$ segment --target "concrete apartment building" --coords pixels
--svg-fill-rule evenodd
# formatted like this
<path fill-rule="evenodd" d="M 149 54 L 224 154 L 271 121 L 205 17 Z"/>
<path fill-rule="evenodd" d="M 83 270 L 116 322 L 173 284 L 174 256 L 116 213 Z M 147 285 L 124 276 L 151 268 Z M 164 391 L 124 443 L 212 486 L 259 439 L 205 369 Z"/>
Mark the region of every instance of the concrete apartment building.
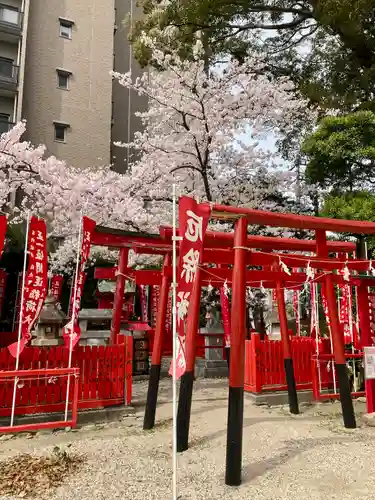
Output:
<path fill-rule="evenodd" d="M 54 155 L 77 167 L 93 166 L 114 163 L 116 170 L 125 171 L 127 156 L 126 150 L 112 147 L 113 141 L 127 141 L 139 125 L 132 115 L 137 106 L 146 106 L 116 82 L 112 82 L 110 70 L 127 71 L 131 65 L 136 68 L 134 61 L 130 63 L 131 53 L 122 21 L 133 8 L 132 0 L 4 0 L 0 7 L 0 132 L 4 132 L 21 119 L 27 119 L 27 139 L 36 145 L 42 143 L 46 145 L 48 154 Z"/>

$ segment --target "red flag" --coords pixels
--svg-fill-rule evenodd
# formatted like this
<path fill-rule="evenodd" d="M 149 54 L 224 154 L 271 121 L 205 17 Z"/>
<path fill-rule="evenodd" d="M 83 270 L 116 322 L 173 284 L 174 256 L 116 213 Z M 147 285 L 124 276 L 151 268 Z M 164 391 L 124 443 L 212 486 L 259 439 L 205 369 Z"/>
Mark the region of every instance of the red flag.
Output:
<path fill-rule="evenodd" d="M 53 275 L 51 281 L 51 293 L 57 302 L 59 303 L 61 299 L 62 288 L 63 282 L 63 276 L 59 275 Z"/>
<path fill-rule="evenodd" d="M 141 311 L 141 316 L 142 322 L 148 323 L 148 313 L 147 304 L 146 289 L 145 285 L 140 285 L 140 291 Z"/>
<path fill-rule="evenodd" d="M 80 257 L 77 280 L 72 288 L 71 301 L 71 320 L 64 326 L 62 334 L 63 336 L 65 347 L 72 350 L 79 341 L 81 333 L 78 321 L 78 316 L 80 308 L 82 294 L 86 275 L 84 271 L 85 265 L 89 255 L 90 251 L 92 235 L 96 225 L 95 221 L 92 220 L 87 217 L 83 217 L 82 224 L 82 239 Z"/>
<path fill-rule="evenodd" d="M 5 291 L 8 275 L 3 269 L 0 269 L 0 317 L 2 313 L 4 299 L 5 295 Z"/>
<path fill-rule="evenodd" d="M 181 197 L 179 203 L 179 224 L 181 240 L 179 252 L 177 294 L 177 321 L 178 337 L 176 359 L 176 375 L 178 379 L 185 372 L 186 364 L 184 348 L 185 336 L 185 329 L 189 305 L 197 268 L 201 264 L 203 249 L 203 243 L 210 216 L 211 209 L 208 204 L 199 204 L 190 197 Z M 172 363 L 168 374 L 172 375 Z"/>
<path fill-rule="evenodd" d="M 151 291 L 151 324 L 152 328 L 156 328 L 156 321 L 157 317 L 158 307 L 160 296 L 160 287 L 158 286 L 152 286 Z"/>
<path fill-rule="evenodd" d="M 230 316 L 229 299 L 226 293 L 224 286 L 220 287 L 220 292 L 221 308 L 223 325 L 225 346 L 230 348 L 230 337 L 231 329 L 230 320 Z"/>
<path fill-rule="evenodd" d="M 5 215 L 1 215 L 3 216 L 0 216 L 0 257 L 2 253 L 4 248 L 6 234 L 7 224 L 7 219 Z"/>
<path fill-rule="evenodd" d="M 24 283 L 24 292 L 22 308 L 22 319 L 20 344 L 18 349 L 19 355 L 31 338 L 31 331 L 40 314 L 42 308 L 47 294 L 48 285 L 47 270 L 48 272 L 46 225 L 44 221 L 33 216 L 29 225 L 29 232 L 27 248 L 28 258 L 28 265 Z M 8 348 L 12 356 L 17 357 L 17 351 L 18 341 L 8 346 Z"/>
<path fill-rule="evenodd" d="M 165 325 L 166 333 L 169 334 L 171 333 L 172 317 L 172 291 L 173 290 L 169 289 L 169 293 L 168 298 L 166 316 L 166 321 Z"/>

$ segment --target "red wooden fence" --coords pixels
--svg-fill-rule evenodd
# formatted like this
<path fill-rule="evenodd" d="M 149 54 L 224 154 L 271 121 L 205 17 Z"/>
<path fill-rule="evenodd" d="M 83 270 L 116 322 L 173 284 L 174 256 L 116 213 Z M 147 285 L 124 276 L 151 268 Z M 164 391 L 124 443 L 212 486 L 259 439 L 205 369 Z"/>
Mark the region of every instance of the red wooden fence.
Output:
<path fill-rule="evenodd" d="M 331 399 L 339 399 L 339 386 L 337 378 L 337 372 L 333 368 L 333 362 L 334 358 L 333 354 L 321 354 L 318 361 L 317 356 L 312 356 L 311 362 L 312 384 L 312 388 L 315 401 Z M 346 353 L 345 357 L 349 364 L 356 359 L 363 359 L 363 353 L 359 354 Z M 356 391 L 355 393 L 353 389 L 352 394 L 353 397 L 365 396 L 365 391 Z M 334 376 L 335 374 L 336 392 L 334 392 Z"/>
<path fill-rule="evenodd" d="M 132 371 L 132 337 L 127 337 L 124 345 L 91 347 L 77 347 L 72 353 L 72 367 L 81 370 L 78 385 L 78 409 L 85 409 L 103 407 L 123 404 L 125 398 L 129 405 L 131 399 Z M 31 377 L 21 381 L 17 390 L 16 407 L 16 415 L 25 414 L 44 413 L 64 411 L 66 398 L 67 377 L 58 377 L 53 379 L 45 377 L 35 377 Z M 69 352 L 62 346 L 57 347 L 30 347 L 25 349 L 20 357 L 19 370 L 39 369 L 67 368 Z M 11 411 L 14 380 L 0 380 L 0 416 L 9 416 Z M 9 353 L 8 349 L 0 349 L 0 371 L 15 370 L 15 360 Z"/>
<path fill-rule="evenodd" d="M 286 390 L 286 385 L 282 347 L 281 341 L 267 340 L 261 342 L 259 334 L 252 334 L 251 340 L 246 341 L 245 356 L 245 391 L 257 393 L 264 391 Z M 312 387 L 311 358 L 314 353 L 314 344 L 311 338 L 293 337 L 291 341 L 293 361 L 297 387 L 299 389 L 307 389 Z"/>
<path fill-rule="evenodd" d="M 53 369 L 29 370 L 0 371 L 0 380 L 10 379 L 13 383 L 16 377 L 19 383 L 32 378 L 42 377 L 44 379 L 47 377 L 57 378 L 63 376 L 71 376 L 73 397 L 68 407 L 71 412 L 71 418 L 66 420 L 54 420 L 46 422 L 35 422 L 27 424 L 23 423 L 15 425 L 0 426 L 0 433 L 15 432 L 36 431 L 42 429 L 50 429 L 66 427 L 70 427 L 75 428 L 77 424 L 78 414 L 78 392 L 79 370 L 78 368 L 55 368 Z"/>

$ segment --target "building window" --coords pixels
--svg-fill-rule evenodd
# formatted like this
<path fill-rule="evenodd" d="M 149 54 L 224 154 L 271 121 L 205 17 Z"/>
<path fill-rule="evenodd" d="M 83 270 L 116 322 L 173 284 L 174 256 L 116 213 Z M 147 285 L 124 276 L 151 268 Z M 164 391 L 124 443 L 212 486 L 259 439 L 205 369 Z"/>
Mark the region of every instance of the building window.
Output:
<path fill-rule="evenodd" d="M 0 134 L 6 133 L 9 131 L 10 127 L 10 114 L 0 113 Z"/>
<path fill-rule="evenodd" d="M 70 72 L 58 69 L 57 70 L 57 84 L 59 89 L 68 90 L 69 88 L 69 79 L 71 74 Z"/>
<path fill-rule="evenodd" d="M 13 78 L 13 69 L 14 63 L 13 59 L 6 58 L 4 57 L 0 57 L 0 75 L 3 77 L 11 79 Z"/>
<path fill-rule="evenodd" d="M 71 39 L 72 37 L 72 27 L 73 23 L 70 21 L 60 19 L 60 37 L 68 39 Z"/>
<path fill-rule="evenodd" d="M 0 21 L 1 21 L 8 24 L 18 25 L 19 23 L 19 13 L 18 9 L 10 6 L 6 6 L 2 5 L 1 7 L 0 5 Z"/>
<path fill-rule="evenodd" d="M 67 129 L 69 126 L 68 124 L 59 122 L 55 122 L 54 125 L 54 132 L 55 138 L 54 136 L 55 141 L 60 142 L 66 142 L 66 133 Z"/>

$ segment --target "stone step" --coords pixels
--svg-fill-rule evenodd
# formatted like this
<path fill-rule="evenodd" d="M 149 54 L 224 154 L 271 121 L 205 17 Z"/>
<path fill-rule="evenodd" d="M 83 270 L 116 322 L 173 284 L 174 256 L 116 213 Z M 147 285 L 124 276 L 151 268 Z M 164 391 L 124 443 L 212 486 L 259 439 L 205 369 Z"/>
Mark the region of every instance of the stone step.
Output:
<path fill-rule="evenodd" d="M 108 330 L 89 330 L 85 331 L 81 331 L 81 338 L 90 339 L 88 338 L 106 339 L 110 337 L 110 331 Z"/>

